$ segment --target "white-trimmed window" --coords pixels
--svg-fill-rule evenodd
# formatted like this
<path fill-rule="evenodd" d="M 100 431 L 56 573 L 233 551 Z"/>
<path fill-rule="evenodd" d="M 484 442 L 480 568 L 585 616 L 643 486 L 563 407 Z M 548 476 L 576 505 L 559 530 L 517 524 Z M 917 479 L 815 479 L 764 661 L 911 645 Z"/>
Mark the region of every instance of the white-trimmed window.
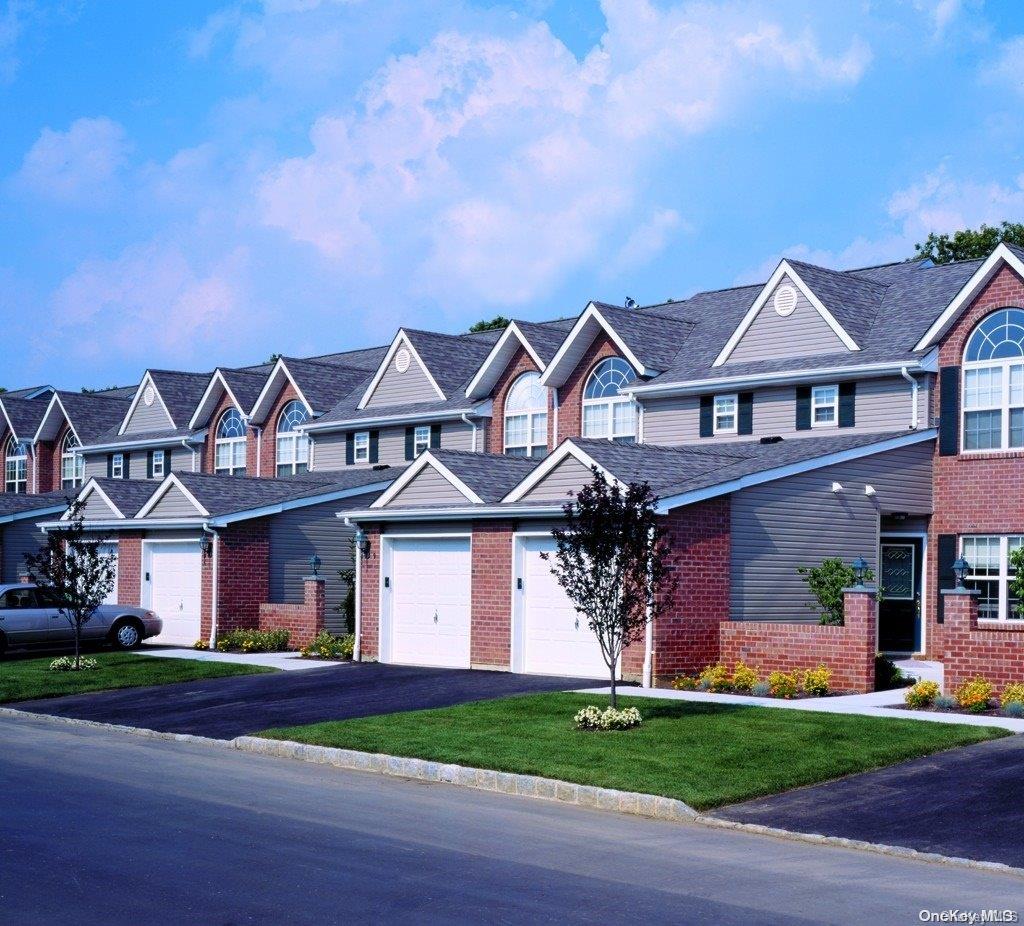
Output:
<path fill-rule="evenodd" d="M 413 442 L 413 452 L 415 458 L 430 448 L 431 428 L 428 424 L 414 427 Z"/>
<path fill-rule="evenodd" d="M 508 391 L 504 409 L 504 453 L 513 456 L 544 457 L 548 449 L 547 421 L 547 389 L 540 384 L 540 373 L 528 372 L 518 377 Z"/>
<path fill-rule="evenodd" d="M 308 420 L 308 414 L 301 402 L 294 400 L 286 405 L 278 419 L 276 451 L 277 455 L 277 476 L 290 475 L 308 472 L 309 450 L 309 437 L 296 429 Z"/>
<path fill-rule="evenodd" d="M 61 446 L 61 481 L 62 489 L 67 490 L 81 487 L 84 481 L 84 472 L 85 466 L 83 457 L 79 451 L 80 443 L 73 433 L 69 430 L 64 436 Z"/>
<path fill-rule="evenodd" d="M 246 475 L 246 428 L 244 420 L 238 409 L 230 408 L 223 414 L 218 424 L 215 442 L 215 472 L 232 475 Z"/>
<path fill-rule="evenodd" d="M 963 449 L 968 452 L 1017 449 L 1024 448 L 1024 310 L 1017 308 L 996 310 L 979 323 L 968 340 L 963 362 Z"/>
<path fill-rule="evenodd" d="M 961 538 L 961 554 L 968 564 L 968 571 L 965 577 L 965 585 L 979 591 L 979 618 L 989 620 L 1022 620 L 1018 599 L 1011 597 L 1010 584 L 1016 573 L 1010 565 L 1010 555 L 1013 550 L 1024 546 L 1024 536 L 979 535 Z"/>
<path fill-rule="evenodd" d="M 811 391 L 811 427 L 838 427 L 839 391 L 838 385 L 822 385 L 813 387 Z"/>
<path fill-rule="evenodd" d="M 370 435 L 368 431 L 363 431 L 354 433 L 353 446 L 353 457 L 355 463 L 368 463 L 370 456 Z"/>
<path fill-rule="evenodd" d="M 115 453 L 111 455 L 110 478 L 121 479 L 125 478 L 124 469 L 124 457 L 123 453 Z"/>
<path fill-rule="evenodd" d="M 27 443 L 17 441 L 12 435 L 5 446 L 5 492 L 23 494 L 27 492 L 27 473 L 28 447 Z"/>
<path fill-rule="evenodd" d="M 721 434 L 738 434 L 738 394 L 734 394 L 716 395 L 714 399 L 713 433 L 716 435 Z"/>
<path fill-rule="evenodd" d="M 633 369 L 621 358 L 614 357 L 602 360 L 590 374 L 584 392 L 582 415 L 582 426 L 583 436 L 589 438 L 603 438 L 622 443 L 635 443 L 637 428 L 637 405 L 631 398 L 620 395 L 619 390 L 634 378 Z"/>
<path fill-rule="evenodd" d="M 162 449 L 152 451 L 152 463 L 151 467 L 152 477 L 162 479 L 166 474 L 166 451 Z"/>

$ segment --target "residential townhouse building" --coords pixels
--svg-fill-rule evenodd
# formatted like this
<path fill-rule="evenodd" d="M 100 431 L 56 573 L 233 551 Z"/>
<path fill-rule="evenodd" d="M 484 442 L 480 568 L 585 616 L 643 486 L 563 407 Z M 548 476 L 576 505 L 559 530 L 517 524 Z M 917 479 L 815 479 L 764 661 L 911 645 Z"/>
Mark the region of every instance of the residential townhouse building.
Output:
<path fill-rule="evenodd" d="M 592 636 L 569 605 L 543 557 L 553 549 L 550 531 L 593 467 L 619 482 L 646 480 L 659 496 L 677 581 L 645 641 L 623 658 L 623 676 L 667 679 L 721 659 L 746 659 L 768 669 L 834 663 L 840 685 L 868 687 L 875 648 L 951 661 L 966 649 L 999 664 L 1000 678 L 1024 673 L 1008 556 L 1024 535 L 1020 454 L 1024 438 L 1024 339 L 1015 335 L 1023 310 L 1021 251 L 1003 245 L 988 259 L 937 266 L 918 261 L 839 272 L 787 259 L 763 285 L 738 287 L 645 307 L 589 303 L 579 316 L 538 323 L 517 320 L 501 331 L 455 336 L 401 328 L 389 346 L 196 375 L 149 370 L 111 434 L 83 443 L 90 523 L 120 536 L 124 601 L 160 600 L 178 604 L 180 638 L 279 619 L 273 607 L 302 608 L 305 553 L 357 570 L 357 646 L 363 659 L 590 676 L 604 674 Z M 869 647 L 846 628 L 821 628 L 798 568 L 830 557 L 866 559 L 884 591 Z M 944 620 L 943 595 L 961 553 L 973 564 L 969 580 L 982 590 L 982 620 L 964 636 Z M 162 467 L 149 462 L 161 443 L 170 454 Z M 333 602 L 348 590 L 336 583 Z"/>

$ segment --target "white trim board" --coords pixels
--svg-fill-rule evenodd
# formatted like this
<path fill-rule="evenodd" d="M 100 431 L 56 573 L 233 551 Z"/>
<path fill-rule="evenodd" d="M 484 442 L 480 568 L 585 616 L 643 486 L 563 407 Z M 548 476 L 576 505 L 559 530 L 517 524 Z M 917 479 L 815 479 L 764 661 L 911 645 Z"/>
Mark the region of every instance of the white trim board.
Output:
<path fill-rule="evenodd" d="M 363 410 L 366 406 L 390 365 L 392 360 L 400 347 L 405 347 L 422 369 L 431 385 L 437 393 L 439 398 L 444 401 L 447 397 L 436 381 L 409 338 L 404 329 L 399 329 L 386 354 L 356 407 Z"/>
<path fill-rule="evenodd" d="M 91 477 L 76 497 L 75 501 L 83 503 L 94 493 L 98 493 L 99 495 L 119 520 L 125 519 L 125 516 L 109 496 L 96 481 L 96 477 Z M 69 520 L 70 512 L 70 507 L 67 512 L 59 519 L 63 521 Z"/>
<path fill-rule="evenodd" d="M 59 394 L 55 392 L 52 397 L 48 406 L 32 439 L 33 444 L 41 440 L 41 436 L 44 427 L 48 421 L 55 405 L 59 407 L 61 415 L 83 450 L 86 449 L 83 444 L 60 398 Z M 51 439 L 55 440 L 60 430 L 59 426 Z"/>
<path fill-rule="evenodd" d="M 172 429 L 176 430 L 178 426 L 171 415 L 149 370 L 147 370 L 137 389 L 129 408 L 118 430 L 119 435 L 126 434 L 125 430 L 143 395 L 147 384 L 151 385 L 155 394 L 155 399 L 159 401 L 171 423 Z"/>
<path fill-rule="evenodd" d="M 284 384 L 274 387 L 282 375 L 290 382 L 295 391 L 298 398 L 306 408 L 307 412 L 311 416 L 315 414 L 314 410 L 288 368 L 284 358 L 279 358 L 249 413 L 246 417 L 248 423 L 258 422 L 263 424 L 272 406 Z M 266 410 L 262 407 L 267 404 Z"/>
<path fill-rule="evenodd" d="M 517 338 L 521 346 L 529 355 L 539 371 L 543 373 L 546 366 L 515 321 L 512 321 L 495 344 L 466 389 L 466 396 L 472 400 L 485 398 L 489 394 L 515 352 L 513 349 L 502 366 L 492 377 L 490 373 L 491 366 L 497 363 L 505 350 L 507 343 L 513 336 Z"/>
<path fill-rule="evenodd" d="M 625 358 L 634 368 L 639 376 L 656 375 L 657 371 L 646 367 L 626 344 L 593 302 L 590 302 L 564 339 L 558 350 L 542 374 L 540 380 L 540 385 L 555 387 L 563 385 L 576 364 L 563 376 L 559 376 L 561 366 L 574 342 L 579 338 L 591 323 L 595 324 L 607 334 Z M 587 345 L 592 342 L 597 335 L 595 331 Z"/>
<path fill-rule="evenodd" d="M 851 351 L 857 351 L 861 349 L 854 340 L 800 277 L 787 260 L 783 259 L 761 291 L 758 296 L 713 363 L 712 367 L 719 367 L 727 361 L 764 306 L 769 296 L 784 278 L 788 276 L 841 341 Z"/>
<path fill-rule="evenodd" d="M 196 509 L 199 515 L 203 517 L 209 517 L 209 512 L 199 502 L 195 497 L 173 472 L 168 475 L 135 516 L 135 520 L 144 520 L 172 487 L 177 488 Z"/>
<path fill-rule="evenodd" d="M 428 465 L 434 469 L 469 501 L 475 504 L 483 504 L 483 500 L 453 472 L 432 454 L 429 448 L 421 454 L 390 486 L 370 507 L 374 509 L 383 508 L 393 499 Z"/>
<path fill-rule="evenodd" d="M 242 407 L 230 387 L 220 368 L 217 368 L 212 375 L 208 384 L 188 424 L 189 429 L 193 430 L 197 428 L 197 421 L 204 414 L 208 424 L 216 407 L 217 402 L 213 402 L 209 411 L 204 413 L 204 407 L 212 396 L 211 391 L 219 380 L 223 392 L 228 395 L 232 403 L 247 423 L 247 410 Z"/>
<path fill-rule="evenodd" d="M 501 504 L 518 502 L 569 456 L 574 458 L 589 470 L 594 466 L 612 484 L 624 488 L 624 484 L 612 473 L 578 447 L 569 438 L 554 451 L 520 483 L 515 487 L 501 500 Z"/>
<path fill-rule="evenodd" d="M 67 505 L 61 505 L 57 506 L 46 506 L 8 514 L 4 515 L 0 515 L 0 526 L 22 520 L 38 516 L 44 516 L 54 514 L 66 510 Z M 39 526 L 43 527 L 43 522 L 40 522 Z"/>
<path fill-rule="evenodd" d="M 288 501 L 232 513 L 210 517 L 208 522 L 211 527 L 224 527 L 239 521 L 275 515 L 287 511 L 320 504 L 337 501 L 382 490 L 391 484 L 390 482 L 379 482 L 341 490 L 337 490 L 314 496 L 308 496 Z"/>

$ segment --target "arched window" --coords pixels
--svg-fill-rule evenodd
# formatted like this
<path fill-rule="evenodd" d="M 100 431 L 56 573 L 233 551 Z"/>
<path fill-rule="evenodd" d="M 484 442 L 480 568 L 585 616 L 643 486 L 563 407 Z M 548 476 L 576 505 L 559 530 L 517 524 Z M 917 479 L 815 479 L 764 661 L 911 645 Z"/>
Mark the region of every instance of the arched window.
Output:
<path fill-rule="evenodd" d="M 12 435 L 5 446 L 5 491 L 12 493 L 27 493 L 27 469 L 28 445 L 23 442 L 18 442 Z"/>
<path fill-rule="evenodd" d="M 278 419 L 276 445 L 278 476 L 308 472 L 309 438 L 305 433 L 295 430 L 308 420 L 308 414 L 301 402 L 294 400 L 286 405 Z"/>
<path fill-rule="evenodd" d="M 246 425 L 241 415 L 236 408 L 231 408 L 222 415 L 216 430 L 215 447 L 215 472 L 233 475 L 246 475 Z"/>
<path fill-rule="evenodd" d="M 61 481 L 62 489 L 67 490 L 81 487 L 84 481 L 84 458 L 78 450 L 80 444 L 74 433 L 69 430 L 65 435 L 61 444 Z"/>
<path fill-rule="evenodd" d="M 970 336 L 964 356 L 963 414 L 963 446 L 966 452 L 1024 448 L 1024 308 L 999 309 L 980 322 Z"/>
<path fill-rule="evenodd" d="M 619 390 L 634 378 L 634 373 L 630 365 L 620 358 L 614 357 L 602 360 L 590 374 L 584 391 L 582 428 L 584 437 L 610 439 L 622 443 L 636 443 L 637 406 L 634 401 L 619 394 Z"/>
<path fill-rule="evenodd" d="M 541 457 L 547 453 L 547 389 L 539 384 L 540 373 L 528 372 L 518 377 L 508 391 L 504 409 L 504 450 L 507 455 L 518 456 Z"/>

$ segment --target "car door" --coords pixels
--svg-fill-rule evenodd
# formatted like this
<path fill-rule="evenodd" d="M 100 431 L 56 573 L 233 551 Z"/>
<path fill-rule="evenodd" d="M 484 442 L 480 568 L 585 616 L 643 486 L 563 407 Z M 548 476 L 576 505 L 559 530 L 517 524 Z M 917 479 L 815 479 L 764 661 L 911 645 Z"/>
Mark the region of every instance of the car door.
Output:
<path fill-rule="evenodd" d="M 30 587 L 8 589 L 0 600 L 0 626 L 10 646 L 21 646 L 45 643 L 49 641 L 49 612 L 38 606 L 35 589 Z"/>
<path fill-rule="evenodd" d="M 61 610 L 61 603 L 52 590 L 45 588 L 36 588 L 38 606 L 47 614 L 47 641 L 55 645 L 73 641 L 74 637 L 74 629 L 72 624 Z M 90 620 L 83 625 L 81 636 L 83 640 L 104 638 L 108 627 L 104 624 L 105 614 L 103 605 L 94 614 Z"/>

